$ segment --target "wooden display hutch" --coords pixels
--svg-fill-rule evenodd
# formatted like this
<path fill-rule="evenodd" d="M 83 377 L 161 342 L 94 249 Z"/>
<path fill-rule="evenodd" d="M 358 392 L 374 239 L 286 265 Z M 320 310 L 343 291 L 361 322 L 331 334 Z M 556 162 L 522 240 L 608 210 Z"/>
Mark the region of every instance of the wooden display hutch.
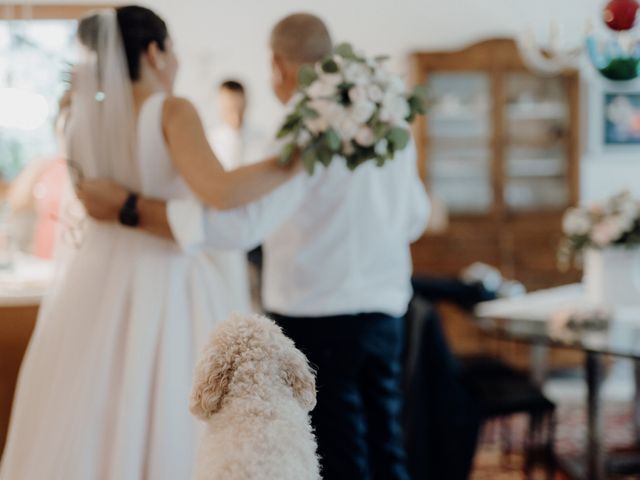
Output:
<path fill-rule="evenodd" d="M 444 233 L 426 235 L 413 246 L 415 272 L 433 275 L 455 275 L 471 263 L 478 261 L 495 266 L 507 277 L 519 280 L 532 290 L 577 281 L 577 272 L 562 273 L 558 270 L 556 254 L 561 232 L 561 217 L 566 208 L 577 203 L 579 194 L 579 73 L 573 69 L 554 76 L 540 76 L 527 69 L 513 39 L 489 39 L 459 51 L 423 52 L 413 54 L 414 83 L 429 85 L 432 104 L 428 115 L 418 120 L 415 127 L 420 172 L 430 192 L 446 205 L 450 215 L 449 226 Z M 459 351 L 477 351 L 481 345 L 494 344 L 478 334 L 469 322 L 451 317 L 448 309 L 449 317 L 445 323 L 454 347 Z M 524 347 L 505 346 L 502 342 L 494 347 L 501 352 L 512 351 L 508 356 L 519 364 L 528 362 Z"/>

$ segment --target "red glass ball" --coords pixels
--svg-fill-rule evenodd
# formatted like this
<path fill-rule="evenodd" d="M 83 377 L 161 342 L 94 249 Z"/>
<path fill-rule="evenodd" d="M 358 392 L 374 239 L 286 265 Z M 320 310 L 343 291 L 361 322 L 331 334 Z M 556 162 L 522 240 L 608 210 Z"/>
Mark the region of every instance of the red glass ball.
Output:
<path fill-rule="evenodd" d="M 637 12 L 640 7 L 640 5 L 637 0 L 610 0 L 603 12 L 603 18 L 608 27 L 616 31 L 623 31 L 631 29 L 635 24 Z"/>

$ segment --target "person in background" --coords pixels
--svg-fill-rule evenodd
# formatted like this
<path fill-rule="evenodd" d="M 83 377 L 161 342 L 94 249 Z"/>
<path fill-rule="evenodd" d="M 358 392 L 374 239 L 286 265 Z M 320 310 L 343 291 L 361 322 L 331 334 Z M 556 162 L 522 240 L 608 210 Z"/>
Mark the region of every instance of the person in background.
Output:
<path fill-rule="evenodd" d="M 245 87 L 239 81 L 230 79 L 222 82 L 219 86 L 217 99 L 221 123 L 209 133 L 208 138 L 212 148 L 218 156 L 221 162 L 228 171 L 249 164 L 267 150 L 268 140 L 260 131 L 248 125 L 246 120 L 247 98 Z M 243 282 L 250 290 L 251 301 L 253 309 L 257 311 L 262 310 L 261 295 L 262 259 L 262 248 L 259 246 L 247 253 L 246 269 L 244 257 L 234 252 L 227 252 L 227 261 L 235 263 L 234 272 L 248 272 L 237 282 Z"/>
<path fill-rule="evenodd" d="M 239 81 L 230 79 L 221 83 L 218 89 L 218 106 L 221 123 L 209 132 L 208 138 L 212 148 L 219 157 L 222 164 L 229 170 L 244 166 L 254 161 L 262 155 L 267 146 L 267 138 L 258 130 L 249 125 L 246 120 L 247 98 L 245 87 Z"/>
<path fill-rule="evenodd" d="M 63 199 L 70 186 L 66 159 L 64 133 L 71 95 L 67 92 L 60 100 L 58 113 L 55 120 L 55 132 L 59 151 L 51 157 L 35 159 L 26 166 L 9 186 L 6 197 L 10 212 L 11 229 L 18 247 L 40 258 L 47 259 L 53 258 L 61 220 L 64 215 L 61 211 Z"/>

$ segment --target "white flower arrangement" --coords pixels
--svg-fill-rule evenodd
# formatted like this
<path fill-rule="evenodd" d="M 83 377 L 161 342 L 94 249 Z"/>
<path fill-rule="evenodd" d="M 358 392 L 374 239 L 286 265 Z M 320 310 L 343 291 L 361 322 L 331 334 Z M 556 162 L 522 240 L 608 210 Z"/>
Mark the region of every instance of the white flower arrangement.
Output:
<path fill-rule="evenodd" d="M 585 207 L 570 208 L 566 212 L 563 219 L 563 230 L 565 237 L 562 241 L 559 253 L 559 259 L 563 267 L 568 267 L 572 258 L 580 260 L 585 250 L 589 248 L 602 249 L 611 246 L 640 246 L 640 203 L 628 192 L 623 192 L 608 199 L 603 203 Z"/>
<path fill-rule="evenodd" d="M 304 66 L 300 71 L 298 99 L 294 102 L 293 110 L 287 117 L 278 134 L 278 138 L 285 139 L 286 144 L 281 154 L 281 162 L 287 164 L 298 148 L 301 152 L 301 159 L 309 174 L 313 174 L 317 162 L 327 167 L 336 156 L 343 157 L 349 169 L 354 169 L 366 161 L 373 160 L 380 166 L 394 157 L 395 153 L 405 148 L 410 140 L 410 124 L 418 114 L 425 114 L 426 94 L 424 87 L 417 87 L 413 93 L 407 93 L 404 82 L 387 70 L 385 63 L 386 57 L 371 58 L 355 53 L 351 44 L 341 44 L 335 48 L 333 53 L 315 65 Z"/>

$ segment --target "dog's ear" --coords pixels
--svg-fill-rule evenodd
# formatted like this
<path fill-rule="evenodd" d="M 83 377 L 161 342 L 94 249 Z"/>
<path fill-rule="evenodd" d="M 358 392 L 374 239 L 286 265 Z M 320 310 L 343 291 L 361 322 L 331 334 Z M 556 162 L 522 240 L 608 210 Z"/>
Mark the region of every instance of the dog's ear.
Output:
<path fill-rule="evenodd" d="M 221 408 L 223 399 L 228 392 L 231 379 L 233 375 L 234 365 L 233 359 L 228 357 L 227 352 L 217 348 L 214 343 L 206 348 L 197 365 L 195 371 L 194 382 L 190 402 L 190 411 L 196 416 L 203 419 L 207 419 Z"/>
<path fill-rule="evenodd" d="M 305 355 L 294 346 L 291 341 L 291 348 L 286 350 L 284 361 L 284 375 L 286 383 L 291 387 L 295 398 L 306 411 L 312 411 L 316 404 L 316 391 L 315 376 L 309 364 Z"/>

